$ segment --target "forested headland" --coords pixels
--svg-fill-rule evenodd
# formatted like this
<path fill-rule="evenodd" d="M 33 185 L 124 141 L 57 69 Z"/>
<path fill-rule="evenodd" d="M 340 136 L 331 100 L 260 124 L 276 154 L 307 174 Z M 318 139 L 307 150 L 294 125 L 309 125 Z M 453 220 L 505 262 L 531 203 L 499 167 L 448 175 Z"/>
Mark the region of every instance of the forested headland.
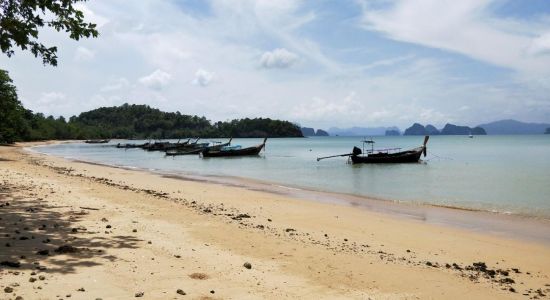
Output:
<path fill-rule="evenodd" d="M 164 112 L 146 105 L 124 104 L 120 106 L 99 108 L 73 116 L 67 120 L 63 117 L 46 116 L 41 113 L 35 113 L 23 107 L 17 96 L 17 91 L 7 71 L 0 70 L 0 143 L 11 143 L 21 141 L 51 140 L 131 138 L 142 139 L 152 139 L 198 137 L 303 137 L 299 126 L 290 122 L 265 118 L 241 119 L 221 122 L 212 122 L 203 117 L 188 115 L 177 112 Z"/>

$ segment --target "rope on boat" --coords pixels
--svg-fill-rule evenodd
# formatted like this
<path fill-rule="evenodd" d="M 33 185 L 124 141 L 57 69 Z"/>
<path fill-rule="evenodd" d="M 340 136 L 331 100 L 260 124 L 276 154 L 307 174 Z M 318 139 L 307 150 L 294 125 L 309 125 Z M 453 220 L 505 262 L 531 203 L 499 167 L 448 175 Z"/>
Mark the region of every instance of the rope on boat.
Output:
<path fill-rule="evenodd" d="M 454 160 L 454 158 L 448 157 L 440 156 L 434 153 L 432 152 L 434 151 L 430 151 L 430 156 L 432 156 L 440 160 Z M 423 160 L 424 161 L 429 161 L 433 158 L 431 158 Z"/>

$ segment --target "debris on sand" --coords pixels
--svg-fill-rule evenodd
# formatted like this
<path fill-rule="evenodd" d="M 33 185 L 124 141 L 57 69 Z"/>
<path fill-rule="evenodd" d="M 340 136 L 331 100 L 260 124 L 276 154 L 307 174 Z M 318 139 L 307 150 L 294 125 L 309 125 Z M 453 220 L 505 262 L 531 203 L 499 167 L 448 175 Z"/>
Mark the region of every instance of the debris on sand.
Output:
<path fill-rule="evenodd" d="M 0 261 L 0 265 L 3 266 L 15 268 L 19 268 L 21 264 L 19 263 L 21 262 L 15 261 L 2 261 L 1 263 Z"/>
<path fill-rule="evenodd" d="M 40 255 L 49 255 L 49 250 L 45 249 L 43 250 L 41 250 L 37 251 L 37 254 Z"/>
<path fill-rule="evenodd" d="M 143 297 L 144 296 L 144 292 L 137 292 L 136 294 L 135 292 L 135 297 Z"/>
<path fill-rule="evenodd" d="M 177 289 L 176 293 L 177 291 L 177 294 L 183 295 L 186 295 L 186 293 L 181 289 Z"/>
<path fill-rule="evenodd" d="M 245 262 L 243 266 L 247 269 L 251 269 L 252 267 L 252 266 L 249 262 Z"/>
<path fill-rule="evenodd" d="M 208 279 L 208 275 L 203 273 L 193 273 L 189 275 L 190 278 L 200 280 L 204 280 Z"/>
<path fill-rule="evenodd" d="M 56 249 L 54 251 L 59 254 L 72 253 L 77 253 L 81 251 L 79 248 L 74 247 L 70 245 L 63 245 L 61 246 L 60 246 Z"/>

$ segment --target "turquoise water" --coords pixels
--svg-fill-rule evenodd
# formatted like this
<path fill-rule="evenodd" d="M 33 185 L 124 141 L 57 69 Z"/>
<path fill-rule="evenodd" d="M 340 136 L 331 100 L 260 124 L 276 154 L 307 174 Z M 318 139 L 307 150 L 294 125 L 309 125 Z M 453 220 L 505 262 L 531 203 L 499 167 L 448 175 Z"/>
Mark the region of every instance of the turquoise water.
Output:
<path fill-rule="evenodd" d="M 207 176 L 211 175 L 250 178 L 286 186 L 366 196 L 384 199 L 467 208 L 550 218 L 550 136 L 545 135 L 517 136 L 477 136 L 472 139 L 465 136 L 432 136 L 428 144 L 428 155 L 423 163 L 386 165 L 347 165 L 347 158 L 334 158 L 316 162 L 317 157 L 350 152 L 354 145 L 360 145 L 361 137 L 328 137 L 276 139 L 269 139 L 265 151 L 258 157 L 224 158 L 210 158 L 204 159 L 194 156 L 164 157 L 163 152 L 149 152 L 138 149 L 120 149 L 104 144 L 64 144 L 36 147 L 37 151 L 64 157 L 120 166 L 147 169 L 174 174 Z M 401 136 L 397 137 L 375 137 L 376 148 L 413 148 L 421 145 L 424 137 Z M 240 144 L 244 147 L 260 143 L 261 139 L 234 139 L 233 144 Z M 140 143 L 143 141 L 129 141 L 133 143 Z"/>

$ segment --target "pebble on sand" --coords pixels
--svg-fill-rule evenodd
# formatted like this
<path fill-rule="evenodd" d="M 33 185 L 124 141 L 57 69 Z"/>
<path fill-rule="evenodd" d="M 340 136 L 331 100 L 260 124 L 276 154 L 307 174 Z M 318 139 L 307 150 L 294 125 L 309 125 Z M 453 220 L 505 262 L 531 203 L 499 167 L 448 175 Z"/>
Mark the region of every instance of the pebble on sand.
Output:
<path fill-rule="evenodd" d="M 143 297 L 144 296 L 144 292 L 137 292 L 136 294 L 135 292 L 135 297 Z"/>
<path fill-rule="evenodd" d="M 5 293 L 12 293 L 13 292 L 13 288 L 12 288 L 8 286 L 9 287 L 5 287 L 4 290 Z"/>
<path fill-rule="evenodd" d="M 245 262 L 243 266 L 247 269 L 251 269 L 252 267 L 252 266 L 249 262 Z"/>
<path fill-rule="evenodd" d="M 187 295 L 186 294 L 182 289 L 177 289 L 177 294 L 183 295 Z"/>

